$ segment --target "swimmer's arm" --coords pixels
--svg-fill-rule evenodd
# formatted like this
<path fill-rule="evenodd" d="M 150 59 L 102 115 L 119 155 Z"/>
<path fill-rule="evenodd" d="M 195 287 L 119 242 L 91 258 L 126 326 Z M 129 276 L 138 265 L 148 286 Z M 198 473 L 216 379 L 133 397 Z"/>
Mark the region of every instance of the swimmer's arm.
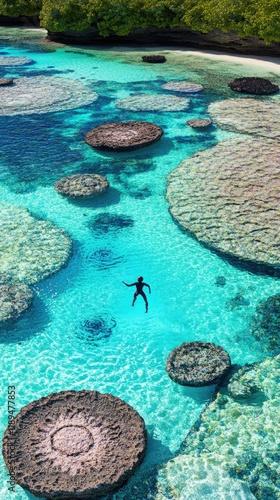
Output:
<path fill-rule="evenodd" d="M 145 283 L 143 284 L 148 287 L 149 291 L 150 295 L 151 293 L 151 289 L 150 285 L 149 285 Z"/>
<path fill-rule="evenodd" d="M 131 286 L 135 286 L 136 284 L 137 283 L 129 284 L 125 283 L 127 282 L 122 281 L 122 283 L 129 287 Z"/>

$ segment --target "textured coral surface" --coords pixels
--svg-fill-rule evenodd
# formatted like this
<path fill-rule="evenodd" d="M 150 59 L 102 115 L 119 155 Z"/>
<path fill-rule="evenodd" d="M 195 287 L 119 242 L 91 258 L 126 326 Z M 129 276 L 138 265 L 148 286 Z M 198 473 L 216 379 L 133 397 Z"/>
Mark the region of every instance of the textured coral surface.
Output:
<path fill-rule="evenodd" d="M 53 499 L 76 498 L 95 498 L 119 486 L 131 476 L 144 457 L 146 446 L 146 433 L 144 421 L 133 408 L 120 399 L 108 394 L 101 394 L 95 391 L 67 391 L 53 394 L 33 402 L 22 408 L 6 431 L 3 441 L 3 452 L 5 461 L 9 470 L 13 469 L 13 476 L 16 482 L 37 496 Z M 14 448 L 13 453 L 18 457 L 16 461 L 12 461 L 9 443 L 13 435 Z"/>
<path fill-rule="evenodd" d="M 279 230 L 280 204 L 280 180 L 279 175 L 280 147 L 278 142 L 260 138 L 244 138 L 225 141 L 212 148 L 199 152 L 180 164 L 168 177 L 167 196 L 172 214 L 179 223 L 200 241 L 220 251 L 238 258 L 262 264 L 279 267 L 280 257 L 280 239 Z"/>
<path fill-rule="evenodd" d="M 116 107 L 127 110 L 136 111 L 177 111 L 184 110 L 188 108 L 190 104 L 190 100 L 186 98 L 174 96 L 166 95 L 155 95 L 157 94 L 143 95 L 139 94 L 131 97 L 120 99 L 115 102 Z"/>
<path fill-rule="evenodd" d="M 67 196 L 77 198 L 81 197 L 84 198 L 92 197 L 102 193 L 109 188 L 109 184 L 106 177 L 96 174 L 75 174 L 70 176 L 65 177 L 56 182 L 55 187 L 56 191 L 61 194 Z"/>

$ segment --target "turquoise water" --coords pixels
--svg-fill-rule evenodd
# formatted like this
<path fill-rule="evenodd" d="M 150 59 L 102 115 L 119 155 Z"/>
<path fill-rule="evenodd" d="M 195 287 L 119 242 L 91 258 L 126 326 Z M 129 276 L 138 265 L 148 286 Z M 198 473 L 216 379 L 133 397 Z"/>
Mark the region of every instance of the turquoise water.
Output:
<path fill-rule="evenodd" d="M 166 176 L 184 159 L 201 149 L 208 148 L 234 135 L 212 128 L 201 133 L 192 130 L 185 125 L 187 119 L 207 116 L 207 105 L 214 100 L 230 97 L 226 83 L 242 72 L 271 77 L 269 73 L 257 66 L 210 61 L 197 56 L 169 55 L 171 61 L 163 65 L 147 65 L 141 62 L 142 51 L 73 49 L 44 45 L 39 34 L 33 39 L 25 34 L 22 42 L 19 34 L 13 46 L 10 39 L 2 40 L 0 55 L 31 58 L 34 64 L 18 66 L 0 67 L 2 76 L 58 76 L 80 81 L 90 86 L 100 96 L 92 104 L 75 109 L 24 116 L 1 116 L 0 196 L 3 201 L 28 208 L 33 215 L 51 221 L 68 232 L 73 241 L 73 255 L 67 267 L 52 277 L 34 286 L 35 296 L 34 307 L 12 325 L 1 329 L 1 435 L 7 426 L 7 387 L 15 384 L 17 412 L 23 405 L 50 393 L 68 389 L 89 389 L 112 393 L 133 406 L 145 420 L 149 435 L 147 456 L 136 476 L 148 475 L 149 467 L 172 457 L 212 395 L 213 388 L 184 388 L 173 383 L 165 373 L 165 361 L 170 351 L 183 342 L 197 340 L 217 343 L 229 352 L 233 363 L 245 364 L 264 359 L 267 355 L 262 344 L 251 337 L 249 324 L 258 301 L 280 291 L 280 282 L 272 277 L 258 276 L 235 267 L 202 246 L 179 228 L 170 216 L 165 198 Z M 92 150 L 84 141 L 85 132 L 107 121 L 151 120 L 164 129 L 164 137 L 155 145 L 128 153 L 103 153 Z M 185 78 L 205 86 L 205 92 L 191 95 L 192 107 L 184 112 L 131 112 L 118 110 L 113 103 L 117 99 L 140 93 L 166 93 L 160 85 L 177 78 Z M 55 193 L 54 183 L 63 176 L 81 172 L 100 173 L 107 176 L 111 189 L 100 198 L 89 201 L 69 201 Z M 144 303 L 139 299 L 131 308 L 132 290 L 123 285 L 122 280 L 133 283 L 140 273 L 151 286 L 148 314 L 144 314 Z M 32 497 L 17 486 L 15 492 L 8 492 L 7 473 L 1 457 L 1 475 L 0 498 L 7 500 L 21 500 Z M 125 218 L 123 226 L 97 227 L 95 219 L 103 213 Z M 226 303 L 239 293 L 244 296 L 250 305 L 231 310 Z M 90 331 L 90 325 L 100 321 L 105 325 L 96 338 Z M 226 287 L 217 287 L 214 280 L 222 274 L 226 279 Z M 280 77 L 273 70 L 274 81 Z"/>

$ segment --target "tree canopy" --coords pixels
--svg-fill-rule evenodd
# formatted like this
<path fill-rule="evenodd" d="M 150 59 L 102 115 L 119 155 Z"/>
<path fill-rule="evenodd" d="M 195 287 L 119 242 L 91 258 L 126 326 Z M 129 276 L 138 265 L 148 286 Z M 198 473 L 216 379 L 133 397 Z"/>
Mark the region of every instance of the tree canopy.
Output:
<path fill-rule="evenodd" d="M 0 14 L 10 16 L 27 16 L 38 15 L 42 26 L 53 32 L 72 30 L 79 31 L 96 25 L 102 36 L 108 36 L 111 31 L 119 35 L 127 35 L 137 28 L 145 28 L 152 26 L 160 28 L 187 27 L 194 30 L 206 33 L 215 29 L 219 29 L 225 32 L 234 31 L 241 36 L 253 36 L 263 39 L 268 43 L 272 41 L 280 41 L 280 0 L 0 0 Z"/>

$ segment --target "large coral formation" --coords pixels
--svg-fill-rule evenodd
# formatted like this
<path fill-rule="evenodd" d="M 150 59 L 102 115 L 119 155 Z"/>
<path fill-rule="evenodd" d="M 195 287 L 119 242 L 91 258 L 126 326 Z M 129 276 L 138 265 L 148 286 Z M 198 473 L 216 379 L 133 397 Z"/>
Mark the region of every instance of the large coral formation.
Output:
<path fill-rule="evenodd" d="M 167 463 L 159 473 L 159 491 L 171 494 L 173 498 L 187 498 L 180 495 L 180 491 L 192 491 L 193 482 L 198 480 L 195 464 L 201 463 L 201 479 L 206 478 L 203 469 L 203 462 L 211 473 L 211 468 L 217 468 L 217 475 L 224 475 L 230 485 L 230 478 L 240 479 L 246 483 L 257 500 L 275 500 L 280 498 L 279 469 L 280 423 L 280 401 L 278 385 L 280 374 L 280 355 L 272 359 L 267 359 L 263 362 L 243 367 L 232 376 L 228 385 L 222 385 L 216 397 L 203 412 L 199 421 L 193 426 L 182 447 L 181 454 L 173 461 Z M 159 494 L 158 499 L 167 498 Z"/>
<path fill-rule="evenodd" d="M 270 138 L 280 140 L 280 101 L 262 101 L 255 99 L 249 98 L 247 99 L 230 99 L 223 101 L 219 101 L 209 104 L 208 111 L 212 118 L 214 123 L 217 123 L 223 129 L 236 132 L 256 135 Z"/>
<path fill-rule="evenodd" d="M 33 63 L 32 59 L 30 59 L 26 57 L 6 56 L 0 56 L 0 66 L 19 66 Z"/>
<path fill-rule="evenodd" d="M 31 216 L 28 210 L 4 203 L 0 203 L 0 222 L 1 242 L 0 265 L 0 273 L 7 273 L 13 281 L 21 281 L 27 284 L 32 284 L 53 274 L 66 264 L 71 252 L 71 242 L 70 238 L 66 232 L 49 222 L 37 219 Z"/>
<path fill-rule="evenodd" d="M 166 95 L 147 94 L 143 95 L 139 94 L 131 97 L 125 98 L 120 99 L 115 102 L 116 107 L 120 109 L 135 111 L 179 111 L 184 110 L 188 108 L 190 104 L 190 100 L 186 98 L 174 96 Z"/>
<path fill-rule="evenodd" d="M 162 85 L 162 89 L 163 88 L 167 90 L 170 90 L 178 92 L 193 93 L 195 93 L 203 91 L 204 87 L 202 85 L 194 83 L 187 81 L 171 81 Z"/>
<path fill-rule="evenodd" d="M 167 196 L 172 214 L 177 221 L 200 241 L 219 251 L 243 260 L 279 268 L 280 256 L 280 239 L 278 222 L 280 215 L 279 197 L 280 185 L 279 172 L 280 149 L 279 144 L 275 141 L 259 138 L 241 138 L 222 142 L 213 148 L 201 151 L 181 163 L 168 177 Z"/>
<path fill-rule="evenodd" d="M 245 93 L 260 95 L 268 95 L 276 93 L 279 91 L 278 85 L 274 85 L 270 80 L 264 78 L 256 77 L 244 77 L 242 78 L 238 78 L 229 83 L 229 87 L 234 91 L 238 92 Z"/>
<path fill-rule="evenodd" d="M 146 447 L 146 431 L 144 421 L 132 407 L 120 399 L 109 394 L 102 394 L 96 391 L 65 391 L 44 397 L 23 407 L 6 430 L 3 441 L 3 453 L 6 464 L 13 476 L 14 481 L 36 496 L 51 499 L 80 499 L 97 498 L 121 486 L 134 472 L 144 458 Z M 13 440 L 13 449 L 11 454 L 10 440 Z"/>
<path fill-rule="evenodd" d="M 75 175 L 68 176 L 61 179 L 55 183 L 55 188 L 58 193 L 62 195 L 74 198 L 90 198 L 98 195 L 106 191 L 109 187 L 109 183 L 105 177 L 101 175 L 97 174 L 73 174 Z"/>
<path fill-rule="evenodd" d="M 60 77 L 42 76 L 36 76 L 30 77 L 17 78 L 16 85 L 1 87 L 1 102 L 0 115 L 10 116 L 19 115 L 24 115 L 36 113 L 40 114 L 45 113 L 77 108 L 91 103 L 97 100 L 98 96 L 92 89 L 79 81 Z"/>
<path fill-rule="evenodd" d="M 132 121 L 128 122 L 119 122 L 106 124 L 96 127 L 87 133 L 85 137 L 85 142 L 94 148 L 102 150 L 125 151 L 129 151 L 153 144 L 159 140 L 163 134 L 163 130 L 158 126 L 152 123 L 136 121 Z"/>

